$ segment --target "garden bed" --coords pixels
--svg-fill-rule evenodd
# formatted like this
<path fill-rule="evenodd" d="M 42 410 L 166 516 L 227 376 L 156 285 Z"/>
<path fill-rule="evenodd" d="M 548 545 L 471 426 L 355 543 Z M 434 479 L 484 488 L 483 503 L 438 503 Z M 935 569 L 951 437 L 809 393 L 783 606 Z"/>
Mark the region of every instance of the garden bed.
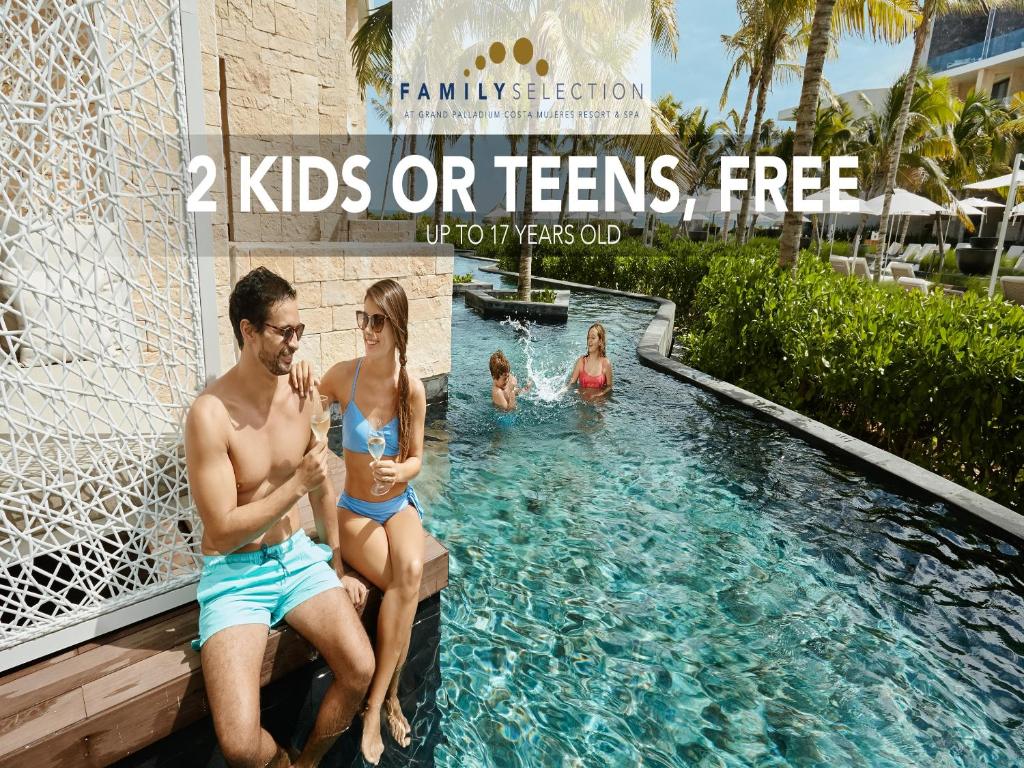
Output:
<path fill-rule="evenodd" d="M 509 318 L 547 323 L 565 323 L 568 319 L 570 300 L 570 292 L 566 290 L 552 291 L 554 300 L 550 302 L 537 300 L 541 297 L 542 291 L 533 291 L 534 301 L 524 302 L 516 299 L 517 291 L 487 290 L 467 290 L 465 294 L 467 306 L 480 311 L 485 318 Z"/>

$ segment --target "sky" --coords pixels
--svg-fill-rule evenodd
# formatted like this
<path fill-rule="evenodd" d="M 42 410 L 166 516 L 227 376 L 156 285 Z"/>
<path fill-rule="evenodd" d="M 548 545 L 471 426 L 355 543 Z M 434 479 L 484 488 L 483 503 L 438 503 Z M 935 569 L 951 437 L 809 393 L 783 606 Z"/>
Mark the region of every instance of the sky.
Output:
<path fill-rule="evenodd" d="M 744 77 L 731 89 L 729 102 L 724 112 L 718 109 L 719 98 L 731 63 L 721 43 L 721 35 L 734 33 L 739 23 L 734 3 L 729 0 L 677 0 L 677 13 L 680 36 L 678 57 L 673 61 L 657 53 L 652 64 L 652 82 L 654 101 L 669 92 L 688 109 L 698 105 L 709 109 L 713 118 L 724 117 L 732 107 L 741 113 L 746 95 L 746 82 Z M 840 42 L 840 58 L 826 63 L 825 74 L 835 93 L 872 88 L 888 87 L 900 74 L 908 69 L 912 54 L 912 39 L 895 46 L 847 36 Z M 801 83 L 793 81 L 775 85 L 768 99 L 766 117 L 777 118 L 779 111 L 798 105 Z M 387 133 L 387 127 L 368 109 L 367 124 L 369 133 Z"/>

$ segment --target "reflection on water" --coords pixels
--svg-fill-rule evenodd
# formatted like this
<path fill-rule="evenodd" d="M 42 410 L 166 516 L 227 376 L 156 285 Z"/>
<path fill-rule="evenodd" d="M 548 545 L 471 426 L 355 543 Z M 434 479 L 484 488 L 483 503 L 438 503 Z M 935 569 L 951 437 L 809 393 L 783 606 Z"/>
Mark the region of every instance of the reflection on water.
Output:
<path fill-rule="evenodd" d="M 568 327 L 521 327 L 482 320 L 455 300 L 447 481 L 434 487 L 426 524 L 451 549 L 451 584 L 443 600 L 441 708 L 444 736 L 435 758 L 444 766 L 785 766 L 1010 766 L 1024 761 L 1023 587 L 1017 546 L 943 507 L 903 496 L 745 412 L 637 364 L 634 343 L 654 313 L 653 304 L 575 293 Z M 586 403 L 573 393 L 553 397 L 582 351 L 586 329 L 594 320 L 606 324 L 617 389 L 605 402 Z M 497 348 L 547 388 L 523 399 L 513 418 L 497 417 L 491 404 L 485 361 Z M 475 271 L 479 263 L 460 260 L 456 272 Z"/>

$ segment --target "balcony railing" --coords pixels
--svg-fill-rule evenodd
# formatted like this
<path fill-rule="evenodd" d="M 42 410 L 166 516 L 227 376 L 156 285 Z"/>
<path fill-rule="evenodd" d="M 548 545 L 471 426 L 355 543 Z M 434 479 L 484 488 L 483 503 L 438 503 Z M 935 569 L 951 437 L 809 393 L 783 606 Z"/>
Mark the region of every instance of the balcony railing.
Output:
<path fill-rule="evenodd" d="M 928 61 L 929 68 L 934 72 L 939 73 L 961 66 L 992 58 L 1008 52 L 1022 48 L 1024 44 L 1024 27 L 969 46 L 935 56 L 930 57 Z"/>

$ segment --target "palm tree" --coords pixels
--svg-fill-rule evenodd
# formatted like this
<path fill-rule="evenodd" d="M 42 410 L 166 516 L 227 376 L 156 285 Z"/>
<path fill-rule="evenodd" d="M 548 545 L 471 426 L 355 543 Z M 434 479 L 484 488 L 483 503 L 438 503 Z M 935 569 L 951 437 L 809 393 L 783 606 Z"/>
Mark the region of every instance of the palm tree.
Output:
<path fill-rule="evenodd" d="M 804 2 L 804 13 L 814 10 L 809 32 L 801 98 L 798 108 L 793 155 L 798 156 L 808 155 L 812 147 L 815 118 L 817 114 L 825 59 L 838 36 L 848 32 L 863 34 L 870 32 L 874 36 L 891 42 L 901 39 L 909 30 L 912 19 L 909 12 L 909 0 L 815 0 L 809 4 Z M 795 263 L 801 225 L 801 214 L 790 211 L 786 216 L 780 248 L 780 266 Z M 792 210 L 793 186 L 788 185 L 787 207 Z"/>
<path fill-rule="evenodd" d="M 937 16 L 948 14 L 970 14 L 1000 8 L 1009 8 L 1020 9 L 1024 8 L 1024 0 L 914 0 L 920 20 L 916 27 L 914 35 L 914 49 L 908 76 L 909 86 L 904 94 L 903 103 L 896 124 L 895 139 L 890 149 L 890 153 L 887 159 L 887 171 L 884 190 L 885 197 L 880 222 L 880 230 L 883 234 L 883 250 L 885 246 L 884 234 L 887 228 L 892 196 L 895 187 L 899 159 L 909 116 L 910 106 L 924 49 L 931 36 Z M 878 259 L 877 269 L 880 274 L 882 259 Z"/>
<path fill-rule="evenodd" d="M 519 301 L 530 301 L 532 297 L 532 259 L 533 243 L 528 231 L 533 219 L 532 193 L 533 179 L 533 158 L 537 153 L 541 136 L 532 132 L 527 139 L 527 163 L 525 183 L 525 193 L 522 220 L 522 235 L 518 275 L 518 292 L 517 297 Z"/>
<path fill-rule="evenodd" d="M 826 55 L 829 47 L 829 39 L 836 0 L 817 0 L 811 27 L 807 57 L 804 67 L 802 92 L 797 112 L 797 128 L 794 144 L 794 155 L 810 155 L 815 118 L 817 114 L 820 89 Z M 779 266 L 783 268 L 795 263 L 802 226 L 802 214 L 793 210 L 795 184 L 789 183 L 787 187 L 787 208 L 780 245 Z"/>
<path fill-rule="evenodd" d="M 920 75 L 914 89 L 898 162 L 897 185 L 914 191 L 926 186 L 935 199 L 951 199 L 940 162 L 952 156 L 953 151 L 948 127 L 956 120 L 956 103 L 951 93 L 948 79 Z M 858 123 L 858 136 L 851 144 L 851 152 L 859 157 L 860 185 L 868 198 L 883 194 L 891 152 L 896 140 L 897 122 L 907 88 L 905 74 L 892 86 L 880 108 L 871 112 Z M 862 215 L 856 239 L 860 240 L 867 217 Z"/>
<path fill-rule="evenodd" d="M 742 37 L 752 46 L 750 54 L 758 72 L 755 114 L 747 155 L 753 167 L 760 145 L 760 137 L 768 95 L 775 77 L 776 67 L 794 36 L 800 34 L 806 26 L 806 0 L 738 0 L 737 5 L 743 21 Z M 737 223 L 737 237 L 741 243 L 746 239 L 746 228 L 751 196 L 749 184 L 743 196 Z"/>
<path fill-rule="evenodd" d="M 749 71 L 747 104 L 738 127 L 742 139 L 745 133 L 751 103 L 756 93 L 756 104 L 750 143 L 745 149 L 752 165 L 760 147 L 760 137 L 768 93 L 776 80 L 791 77 L 799 71 L 799 65 L 794 63 L 795 54 L 806 34 L 806 5 L 809 0 L 737 0 L 737 10 L 741 19 L 741 28 L 731 36 L 722 36 L 723 45 L 736 56 L 722 95 L 724 101 L 731 80 L 743 70 Z M 750 193 L 749 187 L 744 195 L 737 223 L 737 238 L 743 239 L 749 209 Z"/>
<path fill-rule="evenodd" d="M 389 102 L 382 98 L 372 98 L 371 105 L 379 119 L 386 123 L 391 134 L 391 143 L 388 158 L 388 164 L 385 179 L 384 190 L 381 201 L 380 216 L 383 220 L 388 195 L 389 183 L 398 137 L 393 131 L 393 116 L 391 111 Z"/>
<path fill-rule="evenodd" d="M 709 122 L 707 109 L 697 107 L 687 113 L 680 114 L 676 120 L 676 129 L 679 142 L 687 154 L 693 169 L 693 175 L 689 189 L 691 195 L 702 189 L 712 186 L 721 156 L 726 151 L 728 126 L 724 121 Z M 676 229 L 677 234 L 685 229 L 685 215 L 681 213 Z"/>
<path fill-rule="evenodd" d="M 747 82 L 747 94 L 742 115 L 734 118 L 735 134 L 745 139 L 747 126 L 761 74 L 761 58 L 758 54 L 759 48 L 758 28 L 752 24 L 744 23 L 733 35 L 721 35 L 722 46 L 733 56 L 733 63 L 729 71 L 719 102 L 719 110 L 725 110 L 732 82 L 743 74 L 744 70 L 748 73 Z M 775 79 L 781 82 L 800 76 L 803 68 L 795 61 L 802 42 L 797 36 L 790 36 L 788 40 L 782 41 L 778 58 L 775 65 Z M 749 9 L 750 3 L 745 5 L 738 4 L 738 8 Z"/>

